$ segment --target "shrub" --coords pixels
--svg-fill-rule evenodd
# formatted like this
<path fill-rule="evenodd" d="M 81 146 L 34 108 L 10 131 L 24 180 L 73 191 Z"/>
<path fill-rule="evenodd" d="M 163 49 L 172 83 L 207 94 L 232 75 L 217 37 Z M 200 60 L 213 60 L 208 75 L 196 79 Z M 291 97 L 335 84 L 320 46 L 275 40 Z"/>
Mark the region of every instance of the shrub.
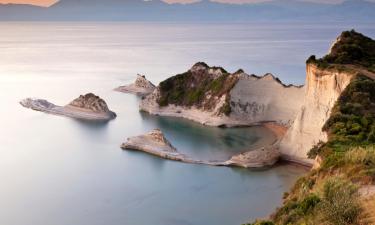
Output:
<path fill-rule="evenodd" d="M 362 210 L 359 201 L 359 195 L 356 187 L 351 183 L 347 181 L 343 181 L 338 178 L 334 178 L 329 180 L 324 184 L 323 191 L 323 196 L 321 200 L 320 207 L 320 214 L 322 218 L 323 223 L 334 225 L 353 225 L 358 223 L 359 216 Z"/>
<path fill-rule="evenodd" d="M 261 220 L 263 221 L 257 221 L 253 223 L 247 224 L 242 224 L 245 225 L 274 225 L 274 223 L 270 221 L 265 221 Z"/>
<path fill-rule="evenodd" d="M 316 194 L 311 194 L 306 197 L 306 198 L 302 200 L 298 207 L 299 209 L 303 214 L 307 214 L 307 213 L 315 208 L 321 200 L 320 199 Z"/>

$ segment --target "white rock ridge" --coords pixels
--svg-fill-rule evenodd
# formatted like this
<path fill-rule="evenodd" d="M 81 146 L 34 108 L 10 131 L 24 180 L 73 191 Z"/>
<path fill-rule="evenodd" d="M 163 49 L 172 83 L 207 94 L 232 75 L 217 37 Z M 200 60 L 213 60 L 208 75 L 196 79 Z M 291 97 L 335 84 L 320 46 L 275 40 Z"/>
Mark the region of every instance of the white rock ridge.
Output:
<path fill-rule="evenodd" d="M 184 106 L 171 104 L 162 107 L 157 103 L 160 96 L 160 91 L 159 87 L 154 90 L 154 92 L 143 99 L 140 104 L 140 109 L 151 114 L 165 116 L 180 117 L 195 121 L 210 126 L 229 126 L 254 125 L 266 122 L 273 121 L 285 125 L 290 125 L 296 115 L 303 101 L 304 86 L 287 86 L 283 84 L 276 78 L 270 74 L 260 77 L 253 75 L 249 75 L 240 70 L 235 73 L 228 75 L 237 80 L 230 92 L 219 97 L 212 98 L 211 93 L 205 93 L 206 98 L 203 104 L 214 106 L 210 108 L 193 106 L 188 107 Z M 218 78 L 223 72 L 222 68 L 210 67 L 202 63 L 197 63 L 189 70 L 193 73 L 201 74 Z M 227 100 L 229 98 L 231 113 L 227 116 L 220 112 Z"/>
<path fill-rule="evenodd" d="M 327 142 L 327 134 L 321 130 L 328 119 L 329 119 L 331 111 L 338 98 L 350 82 L 354 75 L 352 72 L 347 72 L 339 71 L 336 69 L 319 69 L 315 64 L 307 64 L 306 71 L 306 85 L 303 104 L 298 113 L 290 129 L 280 143 L 280 148 L 283 158 L 294 161 L 311 165 L 314 161 L 308 159 L 307 154 L 312 147 L 320 141 Z"/>
<path fill-rule="evenodd" d="M 303 100 L 304 86 L 295 86 L 291 85 L 287 86 L 283 84 L 271 74 L 267 74 L 262 77 L 258 77 L 253 75 L 249 75 L 242 73 L 239 78 L 239 80 L 230 93 L 231 99 L 230 101 L 232 112 L 229 116 L 235 120 L 245 121 L 248 123 L 253 123 L 269 121 L 273 121 L 285 126 L 289 126 L 293 121 L 302 104 Z"/>
<path fill-rule="evenodd" d="M 154 84 L 152 84 L 149 80 L 148 81 L 144 75 L 140 75 L 138 74 L 135 82 L 131 84 L 123 86 L 121 86 L 115 89 L 117 91 L 127 93 L 132 93 L 141 96 L 145 96 L 153 92 L 155 89 L 156 88 Z"/>
<path fill-rule="evenodd" d="M 116 114 L 110 110 L 104 100 L 97 96 L 91 93 L 82 95 L 65 106 L 59 106 L 42 99 L 36 99 L 28 98 L 21 101 L 20 104 L 26 108 L 29 108 L 34 110 L 56 115 L 71 117 L 76 119 L 93 120 L 105 121 L 113 119 L 116 117 Z"/>

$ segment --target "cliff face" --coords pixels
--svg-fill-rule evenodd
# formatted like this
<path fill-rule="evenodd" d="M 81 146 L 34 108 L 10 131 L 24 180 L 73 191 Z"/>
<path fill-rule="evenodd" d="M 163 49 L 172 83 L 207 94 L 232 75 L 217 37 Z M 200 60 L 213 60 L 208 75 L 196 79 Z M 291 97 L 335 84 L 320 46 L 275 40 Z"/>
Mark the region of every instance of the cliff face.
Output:
<path fill-rule="evenodd" d="M 350 82 L 354 75 L 352 72 L 346 71 L 340 71 L 334 68 L 328 69 L 320 69 L 314 64 L 307 64 L 306 73 L 307 73 L 304 99 L 303 104 L 299 111 L 295 120 L 280 144 L 280 150 L 284 157 L 288 159 L 311 163 L 311 160 L 307 160 L 307 153 L 312 147 L 320 141 L 327 142 L 327 134 L 321 130 L 322 128 L 330 116 L 331 111 L 336 101 L 341 94 Z"/>
<path fill-rule="evenodd" d="M 253 75 L 241 74 L 239 80 L 230 93 L 231 98 L 230 103 L 232 111 L 230 116 L 236 119 L 240 119 L 248 121 L 250 123 L 265 121 L 274 121 L 280 124 L 288 126 L 292 123 L 303 102 L 304 94 L 304 86 L 285 86 L 271 74 L 267 74 L 262 77 L 257 77 Z"/>

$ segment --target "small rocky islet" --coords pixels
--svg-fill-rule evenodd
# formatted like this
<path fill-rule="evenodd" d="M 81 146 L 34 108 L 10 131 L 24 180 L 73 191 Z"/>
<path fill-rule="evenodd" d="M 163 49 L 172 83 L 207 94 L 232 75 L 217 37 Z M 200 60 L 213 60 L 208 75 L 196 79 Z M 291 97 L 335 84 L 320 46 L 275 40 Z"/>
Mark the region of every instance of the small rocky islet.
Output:
<path fill-rule="evenodd" d="M 141 96 L 145 96 L 151 93 L 155 90 L 156 86 L 153 83 L 146 79 L 145 75 L 141 75 L 139 74 L 138 73 L 137 78 L 134 83 L 122 86 L 119 87 L 114 90 L 117 91 L 125 93 L 132 93 Z"/>
<path fill-rule="evenodd" d="M 92 93 L 87 93 L 89 94 L 81 95 L 68 104 L 64 106 L 59 106 L 52 103 L 48 101 L 43 99 L 39 99 L 27 98 L 21 101 L 20 103 L 23 107 L 42 112 L 50 114 L 69 117 L 77 119 L 87 120 L 106 121 L 114 119 L 117 115 L 109 109 L 105 101 L 98 96 Z"/>

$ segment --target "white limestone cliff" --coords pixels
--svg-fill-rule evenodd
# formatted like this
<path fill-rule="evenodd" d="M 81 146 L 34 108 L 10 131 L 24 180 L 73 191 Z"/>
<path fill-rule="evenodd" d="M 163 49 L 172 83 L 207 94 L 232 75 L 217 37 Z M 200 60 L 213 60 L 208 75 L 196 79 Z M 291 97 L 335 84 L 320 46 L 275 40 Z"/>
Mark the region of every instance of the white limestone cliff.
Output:
<path fill-rule="evenodd" d="M 321 130 L 330 116 L 331 111 L 336 101 L 341 94 L 350 82 L 354 75 L 354 72 L 345 71 L 340 71 L 336 69 L 320 69 L 314 64 L 307 64 L 306 71 L 306 79 L 304 99 L 303 104 L 298 113 L 292 125 L 280 143 L 280 149 L 283 158 L 301 163 L 305 163 L 311 165 L 313 162 L 307 158 L 308 151 L 316 144 L 320 141 L 327 142 L 327 134 Z"/>
<path fill-rule="evenodd" d="M 239 120 L 243 120 L 249 123 L 272 121 L 282 125 L 289 126 L 297 114 L 302 104 L 303 100 L 304 87 L 300 86 L 292 86 L 294 85 L 287 86 L 283 84 L 271 74 L 267 74 L 262 77 L 257 77 L 253 75 L 248 75 L 244 73 L 240 75 L 239 80 L 230 93 L 231 99 L 231 106 L 232 112 L 229 117 Z"/>

